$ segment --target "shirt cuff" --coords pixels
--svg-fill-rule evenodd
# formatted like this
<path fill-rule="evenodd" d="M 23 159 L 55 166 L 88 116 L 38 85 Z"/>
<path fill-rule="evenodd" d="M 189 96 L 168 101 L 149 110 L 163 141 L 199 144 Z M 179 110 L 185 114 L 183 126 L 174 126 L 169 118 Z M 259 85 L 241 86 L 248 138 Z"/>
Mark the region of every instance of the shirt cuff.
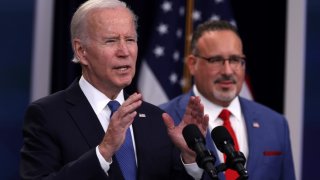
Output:
<path fill-rule="evenodd" d="M 105 173 L 108 175 L 108 171 L 110 168 L 111 163 L 112 165 L 112 158 L 110 163 L 106 161 L 102 155 L 101 154 L 97 145 L 96 149 L 96 153 L 101 166 Z"/>
<path fill-rule="evenodd" d="M 181 162 L 182 162 L 185 168 L 186 172 L 196 180 L 200 180 L 204 171 L 203 169 L 199 168 L 200 167 L 196 164 L 198 163 L 193 163 L 185 164 L 182 159 L 182 157 L 179 158 L 181 158 Z"/>

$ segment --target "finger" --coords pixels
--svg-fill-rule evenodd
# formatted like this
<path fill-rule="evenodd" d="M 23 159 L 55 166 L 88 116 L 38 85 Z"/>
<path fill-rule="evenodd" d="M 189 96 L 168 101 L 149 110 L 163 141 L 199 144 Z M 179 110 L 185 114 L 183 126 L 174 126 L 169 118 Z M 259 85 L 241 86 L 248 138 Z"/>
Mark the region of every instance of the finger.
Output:
<path fill-rule="evenodd" d="M 132 121 L 133 123 L 135 116 L 138 114 L 136 113 L 138 112 L 135 111 L 131 112 L 128 116 L 130 125 L 131 123 L 132 125 Z"/>
<path fill-rule="evenodd" d="M 197 110 L 197 114 L 196 117 L 197 115 L 196 119 L 197 123 L 202 123 L 204 116 L 204 108 L 203 104 L 199 102 L 198 107 L 197 105 L 197 109 L 196 112 Z"/>
<path fill-rule="evenodd" d="M 119 109 L 120 113 L 122 116 L 122 117 L 127 115 L 131 113 L 137 109 L 137 108 L 141 106 L 142 102 L 142 95 L 137 93 L 135 93 L 131 95 L 122 105 Z"/>
<path fill-rule="evenodd" d="M 196 111 L 194 110 L 196 106 L 196 98 L 193 96 L 191 96 L 189 100 L 187 105 L 186 110 L 183 117 L 183 122 L 187 123 L 191 123 L 193 118 L 194 118 L 194 115 Z"/>
<path fill-rule="evenodd" d="M 201 124 L 203 119 L 204 113 L 204 106 L 200 103 L 199 99 L 194 99 L 196 100 L 194 104 L 193 105 L 190 110 L 191 114 L 191 122 L 198 124 Z"/>
<path fill-rule="evenodd" d="M 142 100 L 142 95 L 139 93 L 134 93 L 128 97 L 124 102 L 122 105 L 123 106 L 127 106 L 135 102 Z"/>
<path fill-rule="evenodd" d="M 168 130 L 174 129 L 175 127 L 174 122 L 170 115 L 166 113 L 163 113 L 162 116 L 164 122 Z"/>
<path fill-rule="evenodd" d="M 141 106 L 142 102 L 143 101 L 139 100 L 134 102 L 133 102 L 130 104 L 123 106 L 122 107 L 120 110 L 124 116 L 125 115 L 132 113 L 132 112 L 137 110 L 137 108 L 139 108 Z"/>
<path fill-rule="evenodd" d="M 206 113 L 206 115 L 204 115 L 203 120 L 201 124 L 202 129 L 205 131 L 208 129 L 209 123 L 209 117 Z"/>

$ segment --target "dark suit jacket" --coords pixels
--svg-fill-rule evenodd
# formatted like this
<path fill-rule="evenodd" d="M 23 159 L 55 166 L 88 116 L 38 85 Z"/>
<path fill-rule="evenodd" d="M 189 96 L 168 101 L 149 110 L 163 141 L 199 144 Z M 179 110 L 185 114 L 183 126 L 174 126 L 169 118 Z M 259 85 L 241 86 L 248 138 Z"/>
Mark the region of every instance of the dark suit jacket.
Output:
<path fill-rule="evenodd" d="M 293 162 L 290 142 L 288 125 L 286 120 L 283 116 L 267 107 L 240 97 L 240 102 L 241 108 L 245 121 L 247 130 L 249 149 L 249 158 L 248 156 L 246 165 L 249 176 L 249 179 L 256 180 L 294 180 L 295 178 Z M 179 96 L 171 101 L 160 106 L 163 109 L 169 113 L 175 121 L 175 123 L 179 123 L 185 111 L 189 98 L 194 94 L 191 90 L 189 93 Z M 212 141 L 207 139 L 207 147 L 213 151 L 215 156 L 218 157 Z M 219 179 L 225 179 L 224 174 L 219 172 Z M 217 160 L 216 165 L 220 164 L 219 160 Z M 209 179 L 205 174 L 204 179 Z"/>
<path fill-rule="evenodd" d="M 91 179 L 106 179 L 121 180 L 123 177 L 115 156 L 108 172 L 108 177 L 101 167 L 95 151 L 96 146 L 100 143 L 105 133 L 97 117 L 85 96 L 81 90 L 77 80 L 69 88 L 31 103 L 26 112 L 23 130 L 24 143 L 21 152 L 21 157 L 20 172 L 22 179 L 66 179 L 70 180 Z M 143 102 L 133 123 L 133 127 L 138 163 L 138 180 L 171 179 L 186 179 L 191 178 L 186 173 L 180 160 L 179 153 L 174 147 L 167 134 L 167 131 L 162 119 L 161 115 L 163 111 L 155 106 L 145 102 Z"/>

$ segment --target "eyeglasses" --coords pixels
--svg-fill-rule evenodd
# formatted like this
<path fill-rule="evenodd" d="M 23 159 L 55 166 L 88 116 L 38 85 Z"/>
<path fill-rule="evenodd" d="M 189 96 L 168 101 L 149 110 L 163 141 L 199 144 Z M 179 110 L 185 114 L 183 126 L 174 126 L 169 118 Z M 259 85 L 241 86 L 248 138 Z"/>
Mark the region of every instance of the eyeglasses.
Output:
<path fill-rule="evenodd" d="M 247 59 L 243 56 L 239 56 L 235 55 L 228 57 L 230 58 L 225 58 L 221 56 L 215 56 L 207 58 L 200 55 L 194 55 L 194 56 L 205 60 L 210 64 L 216 68 L 222 68 L 225 63 L 225 61 L 228 61 L 231 68 L 233 69 L 237 69 L 244 66 L 245 64 L 245 59 Z"/>

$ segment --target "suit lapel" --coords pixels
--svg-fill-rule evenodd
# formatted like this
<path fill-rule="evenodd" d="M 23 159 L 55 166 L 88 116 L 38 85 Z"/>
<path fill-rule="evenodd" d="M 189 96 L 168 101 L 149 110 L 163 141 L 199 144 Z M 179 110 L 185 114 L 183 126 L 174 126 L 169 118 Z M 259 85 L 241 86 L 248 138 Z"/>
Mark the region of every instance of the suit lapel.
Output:
<path fill-rule="evenodd" d="M 178 114 L 178 119 L 175 119 L 175 125 L 178 125 L 182 119 L 186 110 L 186 108 L 188 104 L 189 100 L 191 96 L 194 96 L 194 94 L 192 90 L 190 91 L 186 94 L 184 95 L 176 108 L 175 112 Z"/>
<path fill-rule="evenodd" d="M 262 163 L 261 156 L 258 154 L 263 151 L 260 149 L 264 146 L 260 143 L 264 143 L 261 140 L 265 134 L 261 132 L 260 127 L 259 117 L 257 112 L 254 107 L 250 107 L 250 103 L 245 100 L 241 98 L 240 97 L 240 101 L 242 110 L 246 125 L 247 131 L 248 142 L 249 150 L 249 157 L 246 157 L 247 160 L 246 165 L 250 177 L 250 172 L 254 172 L 254 170 L 257 164 L 261 164 Z"/>
<path fill-rule="evenodd" d="M 148 130 L 150 126 L 149 123 L 152 121 L 148 121 L 145 117 L 149 114 L 145 114 L 140 107 L 137 111 L 137 114 L 134 120 L 132 125 L 134 134 L 135 144 L 137 160 L 138 167 L 137 170 L 137 175 L 138 179 L 145 179 L 144 174 L 144 169 L 145 163 L 143 162 L 144 160 L 143 158 L 139 158 L 140 154 L 143 153 L 141 149 L 143 148 L 141 146 L 147 145 L 144 143 L 147 142 L 145 138 L 148 136 Z"/>
<path fill-rule="evenodd" d="M 72 84 L 66 91 L 66 101 L 71 105 L 68 111 L 70 115 L 79 129 L 83 135 L 84 138 L 87 142 L 90 148 L 97 146 L 101 141 L 104 135 L 104 132 L 102 127 L 97 117 L 89 103 L 87 99 L 81 90 L 77 80 L 72 83 Z"/>

